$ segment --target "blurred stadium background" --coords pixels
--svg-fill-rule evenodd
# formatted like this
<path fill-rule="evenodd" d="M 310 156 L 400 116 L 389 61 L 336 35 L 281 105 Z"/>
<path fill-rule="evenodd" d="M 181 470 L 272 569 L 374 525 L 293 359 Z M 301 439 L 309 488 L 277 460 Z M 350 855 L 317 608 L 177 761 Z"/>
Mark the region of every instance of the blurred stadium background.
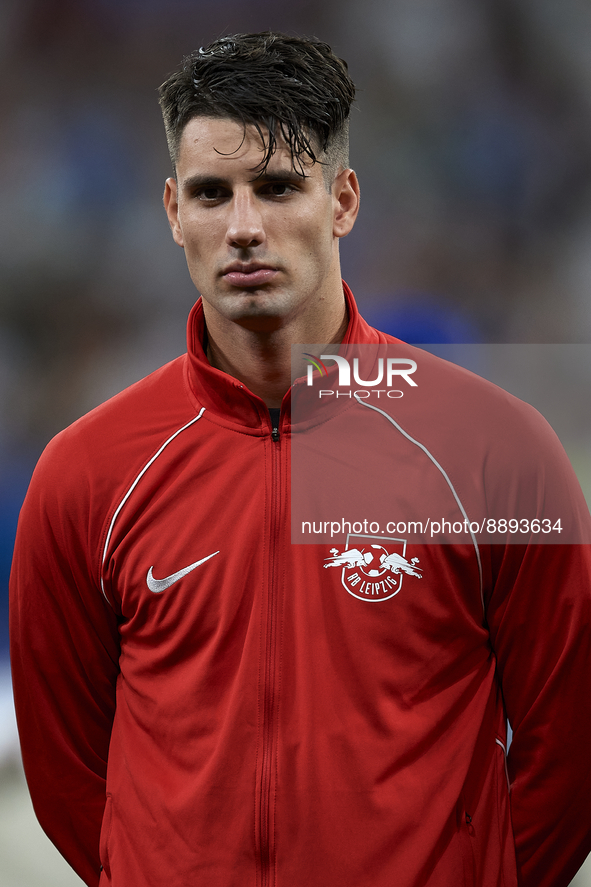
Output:
<path fill-rule="evenodd" d="M 282 6 L 269 0 L 0 0 L 0 543 L 0 887 L 27 887 L 81 884 L 36 826 L 20 771 L 9 682 L 6 621 L 8 569 L 17 516 L 34 463 L 49 438 L 87 410 L 184 350 L 184 321 L 195 296 L 180 250 L 171 241 L 160 198 L 169 164 L 155 90 L 186 53 L 224 33 L 273 29 L 325 38 L 347 61 L 360 90 L 352 122 L 352 163 L 361 178 L 362 216 L 343 248 L 343 271 L 368 319 L 409 342 L 563 344 L 567 355 L 560 380 L 570 400 L 554 397 L 567 447 L 587 492 L 590 488 L 589 348 L 580 347 L 591 340 L 591 7 L 585 0 L 405 0 L 292 0 Z M 591 886 L 591 864 L 573 883 Z"/>

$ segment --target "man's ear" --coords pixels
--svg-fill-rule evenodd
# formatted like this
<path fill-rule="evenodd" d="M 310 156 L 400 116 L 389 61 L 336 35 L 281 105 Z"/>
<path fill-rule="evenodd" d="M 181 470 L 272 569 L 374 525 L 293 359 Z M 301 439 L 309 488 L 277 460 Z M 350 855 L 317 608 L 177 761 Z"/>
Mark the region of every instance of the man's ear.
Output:
<path fill-rule="evenodd" d="M 184 242 L 179 221 L 179 211 L 176 179 L 171 177 L 166 180 L 163 201 L 174 241 L 180 246 L 184 248 Z"/>
<path fill-rule="evenodd" d="M 355 172 L 351 169 L 344 169 L 336 177 L 332 186 L 334 205 L 333 236 L 340 238 L 349 234 L 353 227 L 359 210 L 360 192 L 358 180 Z"/>

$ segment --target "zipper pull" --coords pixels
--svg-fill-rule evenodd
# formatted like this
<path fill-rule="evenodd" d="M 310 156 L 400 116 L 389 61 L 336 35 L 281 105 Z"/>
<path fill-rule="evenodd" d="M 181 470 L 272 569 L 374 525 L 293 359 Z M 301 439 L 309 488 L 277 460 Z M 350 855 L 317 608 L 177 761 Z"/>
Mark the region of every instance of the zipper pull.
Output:
<path fill-rule="evenodd" d="M 271 435 L 274 442 L 278 442 L 280 438 L 279 430 L 280 416 L 280 408 L 269 408 L 269 412 L 272 431 Z"/>
<path fill-rule="evenodd" d="M 466 813 L 465 815 L 465 819 L 468 833 L 472 836 L 474 836 L 475 832 L 474 828 L 472 824 L 472 818 L 470 814 Z"/>

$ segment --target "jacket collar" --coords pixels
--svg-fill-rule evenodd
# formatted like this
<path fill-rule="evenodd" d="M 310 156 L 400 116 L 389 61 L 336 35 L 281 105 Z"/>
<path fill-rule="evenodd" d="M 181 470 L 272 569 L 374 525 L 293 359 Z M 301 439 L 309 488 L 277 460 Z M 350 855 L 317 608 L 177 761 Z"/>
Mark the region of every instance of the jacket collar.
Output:
<path fill-rule="evenodd" d="M 193 307 L 189 315 L 187 331 L 187 342 L 188 346 L 187 375 L 190 392 L 199 405 L 205 407 L 216 421 L 230 427 L 239 426 L 244 431 L 245 427 L 255 434 L 264 434 L 269 432 L 269 412 L 263 400 L 254 394 L 241 381 L 209 365 L 205 352 L 206 330 L 201 297 Z M 369 326 L 360 315 L 353 295 L 347 284 L 342 282 L 349 320 L 342 345 L 357 344 L 383 344 L 394 340 Z M 289 416 L 292 388 L 283 399 L 282 409 L 284 430 L 289 424 Z"/>

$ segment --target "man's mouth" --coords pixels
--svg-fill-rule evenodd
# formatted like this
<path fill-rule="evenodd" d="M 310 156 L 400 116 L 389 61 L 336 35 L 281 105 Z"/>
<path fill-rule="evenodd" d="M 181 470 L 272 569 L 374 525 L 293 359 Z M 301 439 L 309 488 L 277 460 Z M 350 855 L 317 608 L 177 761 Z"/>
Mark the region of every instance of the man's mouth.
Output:
<path fill-rule="evenodd" d="M 233 286 L 241 288 L 248 287 L 257 287 L 269 283 L 278 273 L 277 269 L 267 266 L 254 263 L 250 264 L 234 263 L 227 268 L 223 274 L 224 280 Z"/>

